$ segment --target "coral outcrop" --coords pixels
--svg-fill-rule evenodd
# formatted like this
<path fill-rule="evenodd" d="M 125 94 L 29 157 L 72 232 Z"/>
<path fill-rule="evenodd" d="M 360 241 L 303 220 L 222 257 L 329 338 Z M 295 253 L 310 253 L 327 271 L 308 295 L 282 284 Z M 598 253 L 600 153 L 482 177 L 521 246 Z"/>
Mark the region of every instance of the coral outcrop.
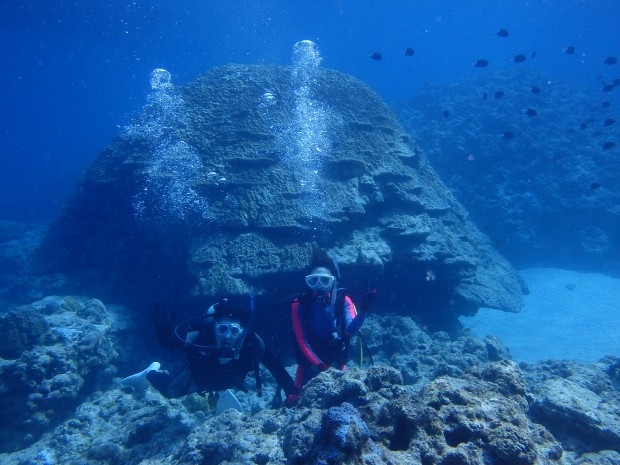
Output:
<path fill-rule="evenodd" d="M 28 442 L 16 441 L 18 451 L 0 453 L 0 462 L 9 465 L 32 463 L 70 464 L 214 465 L 224 463 L 243 463 L 260 465 L 291 464 L 350 464 L 395 465 L 405 463 L 425 465 L 472 464 L 498 465 L 615 464 L 620 456 L 619 431 L 617 419 L 620 360 L 609 356 L 590 366 L 567 361 L 549 361 L 519 366 L 510 360 L 506 349 L 494 337 L 481 340 L 467 334 L 453 340 L 445 333 L 428 334 L 407 317 L 370 315 L 365 333 L 376 364 L 360 368 L 352 359 L 348 371 L 328 370 L 307 383 L 297 407 L 270 408 L 268 399 L 258 400 L 248 379 L 248 393 L 237 391 L 245 412 L 228 410 L 217 416 L 209 399 L 196 393 L 180 399 L 167 399 L 153 389 L 138 393 L 109 382 L 114 373 L 114 347 L 109 345 L 118 335 L 120 347 L 131 337 L 121 332 L 110 338 L 109 313 L 98 299 L 47 298 L 22 310 L 41 313 L 48 326 L 28 352 L 14 361 L 2 359 L 3 395 L 9 385 L 29 386 L 22 394 L 4 395 L 2 409 L 16 414 L 0 426 L 4 444 L 26 430 L 33 433 Z M 19 377 L 6 370 L 19 362 L 34 369 L 23 369 Z M 45 427 L 33 428 L 35 418 L 46 418 Z M 58 410 L 54 418 L 45 417 L 53 409 Z M 26 405 L 26 416 L 17 412 Z M 266 385 L 274 382 L 266 374 Z"/>
<path fill-rule="evenodd" d="M 10 312 L 0 317 L 0 329 L 2 336 L 0 351 L 0 408 L 3 413 L 2 427 L 0 431 L 0 442 L 3 451 L 18 449 L 33 442 L 54 425 L 65 418 L 88 395 L 110 382 L 116 373 L 114 362 L 117 356 L 113 339 L 112 319 L 102 302 L 96 299 L 50 297 Z"/>
<path fill-rule="evenodd" d="M 157 81 L 144 114 L 96 159 L 63 212 L 51 228 L 38 254 L 39 270 L 67 273 L 69 280 L 68 288 L 127 298 L 140 292 L 167 293 L 177 302 L 189 302 L 192 296 L 244 295 L 253 286 L 264 307 L 280 313 L 279 300 L 299 292 L 315 245 L 334 254 L 354 291 L 365 290 L 368 275 L 382 289 L 377 306 L 400 310 L 403 302 L 435 328 L 454 324 L 456 315 L 473 312 L 481 306 L 510 311 L 520 310 L 522 289 L 515 270 L 495 250 L 469 219 L 466 211 L 439 180 L 414 141 L 406 134 L 386 105 L 367 86 L 350 76 L 318 67 L 302 77 L 297 67 L 231 65 L 215 69 L 178 89 Z"/>
<path fill-rule="evenodd" d="M 617 412 L 620 401 L 620 360 L 616 357 L 605 357 L 598 362 L 590 365 L 581 364 L 570 361 L 556 361 L 552 360 L 533 365 L 524 365 L 524 373 L 531 387 L 529 392 L 530 414 L 533 419 L 543 425 L 572 450 L 589 452 L 603 450 L 612 450 L 620 452 L 620 417 Z"/>

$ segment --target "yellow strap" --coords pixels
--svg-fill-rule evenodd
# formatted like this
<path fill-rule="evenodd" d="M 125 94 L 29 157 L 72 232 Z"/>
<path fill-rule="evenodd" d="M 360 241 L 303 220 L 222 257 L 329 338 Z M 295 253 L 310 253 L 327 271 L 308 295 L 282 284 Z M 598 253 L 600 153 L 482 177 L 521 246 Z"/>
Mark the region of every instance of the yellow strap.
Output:
<path fill-rule="evenodd" d="M 360 368 L 363 367 L 363 344 L 361 339 L 358 334 L 359 343 L 360 347 Z"/>
<path fill-rule="evenodd" d="M 363 345 L 360 334 L 358 334 L 358 338 L 360 347 L 360 368 L 364 367 L 363 366 Z M 355 305 L 353 305 L 355 316 L 358 314 L 357 309 Z"/>

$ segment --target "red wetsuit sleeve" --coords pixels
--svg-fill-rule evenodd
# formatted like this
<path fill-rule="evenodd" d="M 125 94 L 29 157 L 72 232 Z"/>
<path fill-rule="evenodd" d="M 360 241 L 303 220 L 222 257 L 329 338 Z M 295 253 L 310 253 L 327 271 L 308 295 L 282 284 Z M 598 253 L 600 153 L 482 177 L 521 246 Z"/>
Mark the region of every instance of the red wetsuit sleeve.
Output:
<path fill-rule="evenodd" d="M 343 310 L 344 314 L 345 328 L 345 337 L 352 337 L 356 335 L 361 327 L 365 319 L 367 312 L 363 312 L 357 313 L 355 306 L 351 299 L 347 296 L 346 296 Z"/>
<path fill-rule="evenodd" d="M 317 366 L 322 363 L 322 362 L 313 351 L 310 346 L 305 335 L 301 321 L 299 301 L 295 300 L 292 305 L 292 321 L 296 342 L 303 355 L 313 366 Z"/>

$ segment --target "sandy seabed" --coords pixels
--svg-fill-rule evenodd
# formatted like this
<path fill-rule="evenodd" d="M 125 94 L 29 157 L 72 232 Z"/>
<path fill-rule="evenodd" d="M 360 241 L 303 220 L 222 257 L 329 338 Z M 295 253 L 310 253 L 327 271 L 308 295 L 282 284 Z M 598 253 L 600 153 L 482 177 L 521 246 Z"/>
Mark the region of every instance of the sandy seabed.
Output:
<path fill-rule="evenodd" d="M 519 362 L 534 362 L 547 359 L 568 359 L 586 363 L 593 362 L 606 355 L 620 356 L 620 279 L 594 273 L 583 273 L 569 270 L 550 268 L 533 268 L 519 271 L 531 291 L 524 299 L 524 307 L 520 313 L 509 313 L 482 307 L 474 317 L 461 317 L 461 323 L 479 336 L 494 334 L 509 348 L 513 359 Z"/>

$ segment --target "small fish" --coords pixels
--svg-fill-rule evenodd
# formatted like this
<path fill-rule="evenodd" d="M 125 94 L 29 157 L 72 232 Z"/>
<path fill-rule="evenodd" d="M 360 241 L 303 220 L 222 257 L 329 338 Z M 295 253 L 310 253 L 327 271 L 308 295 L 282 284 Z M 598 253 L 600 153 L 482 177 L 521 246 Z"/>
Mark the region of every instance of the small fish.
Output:
<path fill-rule="evenodd" d="M 601 186 L 601 184 L 597 182 L 593 182 L 592 184 L 591 182 L 590 188 L 591 190 L 595 190 L 600 188 Z"/>
<path fill-rule="evenodd" d="M 535 109 L 529 108 L 524 112 L 527 116 L 528 116 L 532 117 L 537 116 L 537 111 Z"/>
<path fill-rule="evenodd" d="M 405 48 L 404 55 L 407 56 L 413 56 L 415 54 L 415 50 L 412 48 L 407 48 L 406 50 Z"/>
<path fill-rule="evenodd" d="M 520 63 L 526 61 L 526 56 L 523 54 L 518 54 L 514 56 L 513 61 L 515 63 Z"/>
<path fill-rule="evenodd" d="M 604 121 L 603 125 L 606 126 L 610 126 L 614 124 L 615 122 L 616 121 L 612 118 L 608 118 Z"/>
<path fill-rule="evenodd" d="M 613 86 L 616 87 L 620 86 L 620 78 L 617 78 L 613 80 L 612 83 Z"/>
<path fill-rule="evenodd" d="M 478 59 L 474 64 L 475 67 L 485 67 L 489 65 L 489 61 L 485 59 Z"/>
<path fill-rule="evenodd" d="M 569 46 L 564 49 L 564 53 L 571 55 L 575 53 L 575 47 L 573 46 Z"/>
<path fill-rule="evenodd" d="M 514 133 L 510 131 L 505 131 L 502 136 L 503 139 L 512 139 L 514 137 Z"/>
<path fill-rule="evenodd" d="M 498 99 L 504 96 L 506 94 L 503 91 L 499 90 L 495 92 L 494 97 L 496 99 Z"/>
<path fill-rule="evenodd" d="M 579 129 L 583 130 L 587 128 L 588 127 L 587 123 L 583 122 L 582 122 L 579 127 Z"/>
<path fill-rule="evenodd" d="M 604 61 L 603 63 L 606 64 L 611 65 L 616 64 L 618 60 L 617 59 L 615 56 L 608 56 Z"/>
<path fill-rule="evenodd" d="M 602 91 L 607 92 L 611 92 L 614 88 L 613 84 L 607 84 L 603 86 Z"/>
<path fill-rule="evenodd" d="M 484 92 L 483 95 L 483 100 L 487 100 L 487 92 Z"/>
<path fill-rule="evenodd" d="M 444 110 L 443 113 L 444 118 L 447 119 L 449 116 L 450 112 L 448 110 Z"/>
<path fill-rule="evenodd" d="M 609 150 L 615 147 L 616 144 L 614 142 L 608 141 L 604 143 L 603 142 L 602 149 L 605 150 Z"/>
<path fill-rule="evenodd" d="M 379 52 L 373 52 L 373 53 L 369 55 L 371 59 L 378 61 L 382 60 L 383 58 L 382 54 Z"/>
<path fill-rule="evenodd" d="M 531 93 L 538 94 L 539 94 L 541 90 L 540 89 L 538 86 L 533 86 L 531 89 Z"/>
<path fill-rule="evenodd" d="M 603 101 L 602 103 L 602 107 L 605 108 L 609 108 L 611 104 L 609 101 Z"/>
<path fill-rule="evenodd" d="M 537 52 L 536 51 L 532 51 L 531 54 L 530 58 L 532 59 L 536 57 Z"/>
<path fill-rule="evenodd" d="M 508 37 L 509 35 L 509 31 L 503 28 L 501 29 L 499 29 L 496 34 L 500 37 Z"/>

